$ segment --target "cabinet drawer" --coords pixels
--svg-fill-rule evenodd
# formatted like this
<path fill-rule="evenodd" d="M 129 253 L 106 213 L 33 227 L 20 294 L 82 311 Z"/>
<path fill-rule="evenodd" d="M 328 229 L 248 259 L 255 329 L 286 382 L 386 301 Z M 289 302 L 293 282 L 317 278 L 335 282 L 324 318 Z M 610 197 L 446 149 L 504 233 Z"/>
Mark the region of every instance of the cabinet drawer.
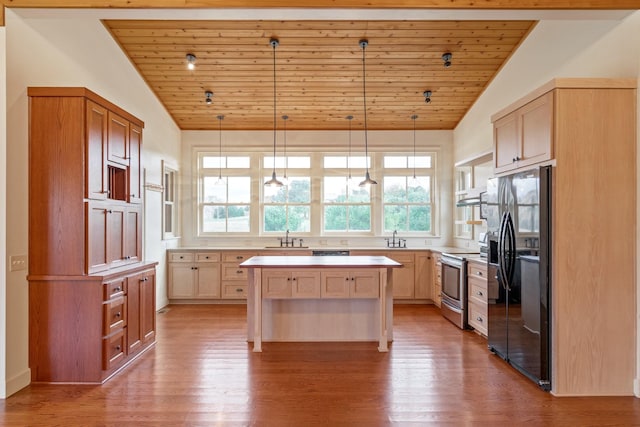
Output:
<path fill-rule="evenodd" d="M 104 289 L 103 296 L 103 300 L 106 301 L 110 300 L 115 297 L 122 296 L 125 294 L 124 281 L 123 279 L 115 281 L 106 283 L 103 285 Z"/>
<path fill-rule="evenodd" d="M 237 263 L 227 263 L 222 265 L 222 280 L 247 280 L 248 277 L 248 273 L 247 269 L 238 267 Z"/>
<path fill-rule="evenodd" d="M 247 284 L 240 282 L 222 282 L 221 286 L 222 288 L 222 292 L 221 299 L 246 299 L 247 295 Z"/>
<path fill-rule="evenodd" d="M 124 348 L 125 350 L 125 335 L 123 329 L 116 333 L 103 339 L 103 369 L 108 370 L 116 366 L 120 363 L 124 361 L 125 355 Z"/>
<path fill-rule="evenodd" d="M 193 262 L 194 260 L 194 253 L 186 252 L 171 252 L 169 258 L 169 262 Z"/>
<path fill-rule="evenodd" d="M 467 275 L 469 278 L 473 277 L 485 280 L 487 280 L 487 264 L 481 264 L 473 262 L 468 262 L 468 270 Z"/>
<path fill-rule="evenodd" d="M 479 332 L 486 336 L 488 335 L 488 322 L 487 307 L 486 305 L 478 304 L 474 302 L 470 302 L 468 308 L 469 306 L 469 314 L 468 321 L 471 326 Z"/>
<path fill-rule="evenodd" d="M 474 301 L 480 304 L 487 304 L 488 296 L 487 281 L 473 277 L 468 277 L 468 295 L 469 301 Z"/>
<path fill-rule="evenodd" d="M 233 263 L 239 264 L 256 255 L 255 253 L 241 252 L 243 253 L 237 252 L 231 252 L 227 253 L 222 253 L 222 262 Z"/>
<path fill-rule="evenodd" d="M 220 254 L 218 253 L 196 253 L 195 256 L 195 260 L 198 262 L 219 262 L 220 258 Z"/>
<path fill-rule="evenodd" d="M 126 297 L 122 296 L 109 301 L 103 304 L 103 335 L 108 335 L 117 330 L 126 326 Z"/>

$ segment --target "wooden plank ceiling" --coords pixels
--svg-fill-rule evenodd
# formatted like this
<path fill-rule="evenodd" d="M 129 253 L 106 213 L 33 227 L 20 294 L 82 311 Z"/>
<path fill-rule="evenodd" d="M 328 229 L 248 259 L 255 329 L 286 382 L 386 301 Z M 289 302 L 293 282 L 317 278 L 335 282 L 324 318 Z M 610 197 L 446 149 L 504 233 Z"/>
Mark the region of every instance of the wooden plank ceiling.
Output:
<path fill-rule="evenodd" d="M 369 41 L 365 51 L 367 119 L 368 130 L 413 129 L 412 115 L 417 113 L 416 129 L 453 129 L 535 24 L 531 21 L 184 21 L 158 20 L 105 20 L 105 25 L 182 130 L 203 130 L 218 129 L 217 115 L 224 114 L 223 130 L 273 130 L 273 50 L 269 42 L 272 36 L 280 41 L 276 49 L 277 129 L 283 128 L 282 115 L 288 114 L 287 129 L 312 130 L 348 129 L 347 115 L 353 115 L 352 129 L 363 128 L 363 80 L 361 38 Z M 195 71 L 186 69 L 186 53 L 193 53 L 197 58 Z M 445 67 L 441 56 L 446 52 L 452 53 L 451 66 Z M 205 101 L 205 90 L 214 92 L 213 101 L 209 106 Z M 432 91 L 431 102 L 427 104 L 423 95 L 424 90 Z"/>

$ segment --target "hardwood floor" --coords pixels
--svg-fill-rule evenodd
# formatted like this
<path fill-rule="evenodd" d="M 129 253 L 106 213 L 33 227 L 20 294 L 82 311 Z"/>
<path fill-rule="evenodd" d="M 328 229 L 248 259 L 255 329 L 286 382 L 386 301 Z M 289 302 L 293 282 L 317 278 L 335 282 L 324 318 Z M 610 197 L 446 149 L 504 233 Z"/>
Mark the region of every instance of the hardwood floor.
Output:
<path fill-rule="evenodd" d="M 158 344 L 133 365 L 102 386 L 56 385 L 35 384 L 0 402 L 0 426 L 157 426 L 161 425 L 182 426 L 382 426 L 386 425 L 439 426 L 587 426 L 640 425 L 640 400 L 632 397 L 610 398 L 556 398 L 542 391 L 487 350 L 486 341 L 472 332 L 459 330 L 442 318 L 434 306 L 398 305 L 394 307 L 394 340 L 389 353 L 378 353 L 376 343 L 263 343 L 263 353 L 254 353 L 246 341 L 246 307 L 234 305 L 175 305 L 157 316 Z"/>

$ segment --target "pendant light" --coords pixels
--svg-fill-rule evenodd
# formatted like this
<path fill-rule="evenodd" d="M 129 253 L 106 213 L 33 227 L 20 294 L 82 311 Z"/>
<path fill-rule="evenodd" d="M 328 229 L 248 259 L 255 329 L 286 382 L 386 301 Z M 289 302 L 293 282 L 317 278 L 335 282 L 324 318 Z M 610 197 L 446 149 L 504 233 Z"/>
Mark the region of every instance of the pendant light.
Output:
<path fill-rule="evenodd" d="M 270 39 L 270 44 L 273 49 L 273 128 L 273 168 L 272 175 L 271 179 L 264 183 L 265 186 L 278 187 L 282 187 L 283 183 L 277 179 L 276 174 L 275 166 L 276 162 L 276 125 L 277 127 L 276 117 L 276 53 L 275 55 L 276 48 L 279 44 L 278 40 L 274 38 Z"/>
<path fill-rule="evenodd" d="M 222 120 L 224 119 L 224 115 L 218 115 L 217 118 L 219 121 L 219 176 L 215 184 L 220 186 L 225 185 L 225 181 L 222 177 L 221 175 L 222 161 L 221 149 L 222 131 Z"/>
<path fill-rule="evenodd" d="M 366 79 L 365 56 L 365 50 L 368 45 L 368 40 L 362 39 L 364 40 L 360 40 L 359 44 L 362 49 L 363 56 L 362 57 L 363 81 L 363 95 L 364 117 L 364 126 L 365 148 L 365 153 L 366 171 L 365 178 L 359 185 L 360 187 L 364 187 L 378 183 L 375 180 L 371 179 L 369 171 L 368 150 L 367 125 L 367 118 L 366 95 Z"/>
<path fill-rule="evenodd" d="M 418 187 L 419 185 L 419 181 L 417 177 L 416 176 L 416 119 L 419 117 L 415 114 L 410 117 L 413 121 L 413 176 L 410 185 L 414 187 Z"/>
<path fill-rule="evenodd" d="M 287 137 L 286 133 L 287 129 L 287 125 L 286 124 L 289 117 L 288 115 L 283 115 L 282 118 L 284 122 L 283 136 L 284 142 L 284 159 L 285 163 L 284 170 L 284 174 L 282 180 L 283 185 L 288 185 L 287 168 L 288 168 L 287 149 Z"/>
<path fill-rule="evenodd" d="M 351 115 L 349 115 L 345 117 L 349 121 L 348 142 L 348 151 L 347 164 L 348 172 L 347 181 L 348 185 L 351 185 L 353 181 L 353 177 L 352 177 L 350 165 L 351 159 L 351 149 L 352 141 L 351 136 L 352 132 L 352 121 L 354 117 Z"/>

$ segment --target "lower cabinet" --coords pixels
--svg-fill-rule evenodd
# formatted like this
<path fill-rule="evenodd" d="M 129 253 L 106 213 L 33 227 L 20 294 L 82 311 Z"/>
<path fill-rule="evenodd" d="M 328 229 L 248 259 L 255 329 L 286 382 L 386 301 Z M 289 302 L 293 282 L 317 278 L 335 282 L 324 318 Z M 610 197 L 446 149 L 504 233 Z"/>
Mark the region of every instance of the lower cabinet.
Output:
<path fill-rule="evenodd" d="M 262 297 L 276 299 L 301 299 L 306 298 L 310 299 L 353 298 L 379 298 L 379 276 L 377 271 L 355 270 L 306 270 L 295 271 L 276 269 L 264 269 L 262 273 Z"/>
<path fill-rule="evenodd" d="M 168 287 L 167 292 L 170 300 L 181 300 L 185 302 L 189 300 L 245 300 L 247 296 L 248 280 L 247 269 L 239 267 L 239 264 L 256 254 L 252 252 L 240 251 L 221 251 L 181 249 L 168 251 Z"/>
<path fill-rule="evenodd" d="M 33 382 L 92 383 L 101 383 L 107 380 L 145 350 L 155 343 L 155 267 L 157 262 L 134 265 L 93 275 L 79 276 L 29 276 L 29 362 Z"/>
<path fill-rule="evenodd" d="M 432 255 L 433 290 L 433 296 L 432 298 L 434 303 L 437 307 L 441 307 L 441 294 L 442 290 L 441 273 L 441 266 L 442 268 L 441 259 L 441 254 L 438 252 L 433 252 Z"/>
<path fill-rule="evenodd" d="M 486 261 L 480 262 L 469 261 L 467 274 L 468 284 L 468 324 L 472 327 L 479 333 L 484 336 L 488 336 L 488 283 L 487 266 Z"/>

